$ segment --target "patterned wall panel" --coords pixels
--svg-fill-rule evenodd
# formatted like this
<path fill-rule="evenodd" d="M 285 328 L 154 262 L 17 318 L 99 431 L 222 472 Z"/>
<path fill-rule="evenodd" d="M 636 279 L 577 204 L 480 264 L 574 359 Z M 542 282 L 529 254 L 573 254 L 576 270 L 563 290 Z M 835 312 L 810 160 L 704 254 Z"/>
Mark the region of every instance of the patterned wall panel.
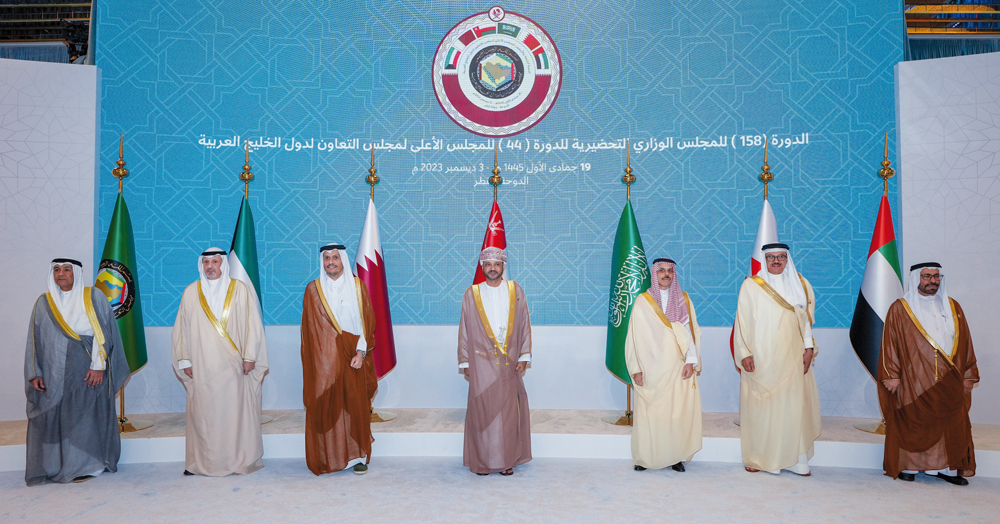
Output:
<path fill-rule="evenodd" d="M 797 264 L 817 289 L 819 326 L 844 327 L 850 322 L 881 190 L 876 174 L 883 132 L 894 136 L 892 65 L 902 58 L 902 22 L 899 3 L 887 0 L 632 2 L 548 0 L 502 2 L 504 9 L 530 17 L 550 34 L 562 57 L 562 92 L 548 116 L 529 131 L 500 141 L 504 183 L 499 192 L 506 223 L 511 275 L 527 289 L 536 324 L 605 324 L 611 244 L 626 193 L 620 178 L 626 160 L 622 140 L 632 140 L 633 201 L 648 254 L 679 259 L 682 285 L 696 298 L 704 325 L 730 325 L 760 211 L 762 188 L 756 177 L 763 158 L 761 135 L 772 141 L 769 160 L 777 177 L 770 189 L 782 239 L 792 243 Z M 376 194 L 395 322 L 409 324 L 456 324 L 461 294 L 470 282 L 492 195 L 484 181 L 492 159 L 489 141 L 457 127 L 440 109 L 431 85 L 431 60 L 442 37 L 457 22 L 492 5 L 477 2 L 241 1 L 108 0 L 95 5 L 94 53 L 103 71 L 100 230 L 105 231 L 113 205 L 115 181 L 110 175 L 118 132 L 126 133 L 126 158 L 132 173 L 125 190 L 134 222 L 147 323 L 171 325 L 183 287 L 196 278 L 195 255 L 208 246 L 229 247 L 242 190 L 238 179 L 246 137 L 255 143 L 250 199 L 257 222 L 265 319 L 268 324 L 298 323 L 302 288 L 317 275 L 317 245 L 337 240 L 356 247 L 366 207 L 367 142 L 375 139 L 380 182 Z"/>
<path fill-rule="evenodd" d="M 99 70 L 93 67 L 9 59 L 0 59 L 0 272 L 6 276 L 0 308 L 0 366 L 0 420 L 23 420 L 25 416 L 24 370 L 26 341 L 33 306 L 41 294 L 47 291 L 46 281 L 51 259 L 58 257 L 72 257 L 84 262 L 83 277 L 93 283 L 94 207 L 95 182 L 94 177 Z"/>
<path fill-rule="evenodd" d="M 994 277 L 1000 252 L 1000 52 L 978 55 L 908 62 L 898 65 L 899 124 L 902 164 L 902 216 L 905 224 L 902 254 L 905 275 L 909 265 L 932 260 L 942 263 L 948 295 L 960 303 L 966 315 L 983 380 L 973 394 L 971 417 L 974 422 L 1000 424 L 1000 413 L 994 408 L 1000 400 L 1000 385 L 992 378 L 1000 367 L 1000 355 L 994 350 L 1000 343 L 1000 328 L 997 324 L 996 298 L 1000 292 L 1000 280 Z"/>

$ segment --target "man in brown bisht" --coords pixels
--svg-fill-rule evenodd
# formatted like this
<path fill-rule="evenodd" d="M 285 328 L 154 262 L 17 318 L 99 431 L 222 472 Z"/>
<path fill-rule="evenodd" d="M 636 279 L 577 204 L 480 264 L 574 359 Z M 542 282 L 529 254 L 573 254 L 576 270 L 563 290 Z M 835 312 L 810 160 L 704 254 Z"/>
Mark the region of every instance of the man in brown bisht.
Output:
<path fill-rule="evenodd" d="M 979 380 L 979 373 L 967 322 L 961 306 L 948 296 L 940 263 L 928 262 L 911 266 L 907 292 L 890 306 L 885 321 L 878 374 L 880 404 L 886 426 L 884 461 L 885 475 L 911 482 L 920 471 L 957 485 L 968 485 L 967 477 L 974 475 L 976 466 L 969 413 L 972 389 Z"/>
<path fill-rule="evenodd" d="M 186 448 L 185 475 L 223 476 L 231 474 L 249 474 L 262 468 L 263 445 L 261 427 L 262 382 L 269 369 L 264 328 L 255 300 L 248 288 L 239 280 L 230 278 L 227 253 L 219 248 L 211 248 L 200 254 L 198 262 L 199 279 L 185 288 L 171 334 L 173 366 L 186 391 L 185 444 Z"/>
<path fill-rule="evenodd" d="M 459 365 L 469 382 L 468 402 L 466 411 L 463 462 L 473 472 L 483 476 L 496 471 L 505 476 L 513 475 L 513 467 L 531 461 L 530 427 L 528 402 L 522 376 L 531 357 L 531 330 L 528 306 L 522 288 L 513 281 L 504 281 L 502 277 L 506 260 L 505 250 L 487 246 L 479 257 L 487 281 L 469 287 L 463 297 L 459 328 L 458 357 Z"/>
<path fill-rule="evenodd" d="M 378 387 L 371 352 L 375 344 L 375 318 L 366 285 L 344 268 L 351 268 L 345 246 L 338 244 L 329 244 L 320 248 L 321 269 L 319 278 L 307 285 L 304 296 L 301 329 L 301 351 L 304 379 L 303 399 L 306 410 L 305 442 L 307 467 L 316 475 L 352 468 L 355 474 L 367 473 L 373 439 L 371 432 L 371 403 Z"/>

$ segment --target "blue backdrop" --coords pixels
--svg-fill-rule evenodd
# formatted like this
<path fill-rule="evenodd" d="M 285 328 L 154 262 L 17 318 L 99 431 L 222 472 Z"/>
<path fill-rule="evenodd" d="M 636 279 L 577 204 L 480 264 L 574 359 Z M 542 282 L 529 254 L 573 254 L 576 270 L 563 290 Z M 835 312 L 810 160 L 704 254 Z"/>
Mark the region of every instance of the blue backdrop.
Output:
<path fill-rule="evenodd" d="M 702 325 L 730 325 L 761 209 L 762 135 L 772 142 L 769 161 L 776 176 L 769 189 L 782 240 L 791 243 L 798 268 L 816 287 L 820 327 L 848 327 L 859 287 L 882 186 L 877 175 L 885 131 L 895 149 L 893 65 L 902 59 L 904 31 L 899 0 L 684 2 L 503 1 L 502 8 L 531 18 L 548 32 L 562 57 L 562 91 L 549 115 L 529 131 L 502 140 L 500 204 L 505 217 L 511 276 L 526 289 L 535 324 L 606 324 L 611 243 L 625 199 L 623 139 L 632 140 L 632 198 L 647 255 L 677 258 L 681 284 L 694 298 Z M 254 143 L 250 197 L 256 220 L 265 320 L 269 324 L 298 324 L 303 286 L 318 275 L 318 245 L 336 240 L 356 249 L 367 203 L 368 141 L 375 140 L 380 182 L 376 190 L 394 321 L 403 324 L 457 324 L 462 291 L 470 284 L 492 197 L 491 186 L 476 183 L 489 175 L 493 151 L 463 149 L 469 142 L 488 146 L 488 141 L 455 125 L 440 108 L 431 85 L 431 65 L 437 45 L 455 23 L 494 4 L 464 1 L 361 2 L 357 1 L 107 0 L 96 3 L 92 48 L 103 79 L 97 253 L 102 250 L 118 183 L 109 173 L 117 157 L 118 133 L 125 132 L 126 196 L 133 218 L 145 319 L 149 325 L 172 325 L 183 288 L 197 278 L 196 257 L 205 247 L 229 247 L 242 194 L 243 139 Z"/>

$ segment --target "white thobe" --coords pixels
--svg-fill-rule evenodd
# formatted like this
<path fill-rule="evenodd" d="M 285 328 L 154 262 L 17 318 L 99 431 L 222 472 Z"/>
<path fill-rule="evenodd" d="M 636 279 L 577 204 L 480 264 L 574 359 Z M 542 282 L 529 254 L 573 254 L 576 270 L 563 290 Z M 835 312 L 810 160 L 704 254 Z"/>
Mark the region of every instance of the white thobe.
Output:
<path fill-rule="evenodd" d="M 691 364 L 697 367 L 699 362 L 697 352 L 694 342 L 688 348 L 685 357 L 685 364 Z M 660 288 L 661 298 L 661 304 L 662 312 L 666 315 L 669 298 L 669 289 Z M 690 334 L 690 317 L 688 320 L 681 324 L 686 328 Z"/>

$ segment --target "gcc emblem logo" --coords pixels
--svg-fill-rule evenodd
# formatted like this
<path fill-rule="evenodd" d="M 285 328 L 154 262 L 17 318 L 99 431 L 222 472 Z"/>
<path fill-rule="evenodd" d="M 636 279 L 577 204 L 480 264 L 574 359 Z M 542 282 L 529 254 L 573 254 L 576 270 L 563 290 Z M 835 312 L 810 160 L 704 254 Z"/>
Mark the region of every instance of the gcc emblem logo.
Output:
<path fill-rule="evenodd" d="M 441 107 L 452 120 L 465 129 L 481 136 L 500 137 L 518 134 L 532 127 L 544 118 L 557 99 L 561 86 L 561 60 L 556 47 L 547 33 L 530 19 L 516 13 L 506 12 L 498 5 L 486 11 L 469 17 L 455 25 L 443 38 L 436 51 L 432 70 L 434 91 Z"/>

